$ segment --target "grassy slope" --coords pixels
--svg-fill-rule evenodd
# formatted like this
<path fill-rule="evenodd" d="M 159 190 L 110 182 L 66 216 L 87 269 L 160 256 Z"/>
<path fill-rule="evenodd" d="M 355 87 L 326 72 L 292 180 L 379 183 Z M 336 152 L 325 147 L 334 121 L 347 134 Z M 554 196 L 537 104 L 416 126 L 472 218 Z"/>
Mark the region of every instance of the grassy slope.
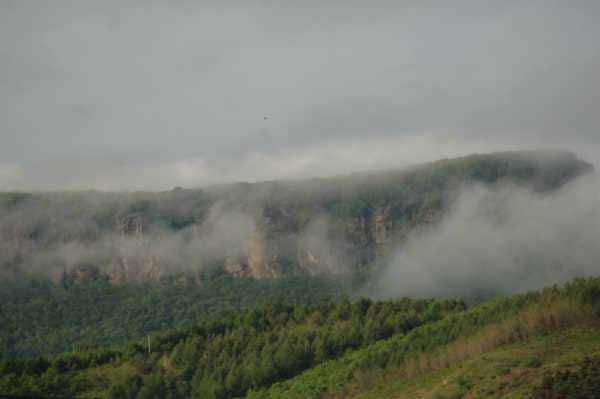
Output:
<path fill-rule="evenodd" d="M 328 397 L 345 398 L 353 395 L 365 388 L 380 385 L 379 381 L 388 377 L 404 380 L 423 378 L 432 372 L 447 369 L 511 343 L 520 342 L 546 334 L 557 334 L 569 328 L 598 323 L 597 301 L 599 296 L 597 281 L 588 280 L 569 285 L 564 289 L 551 289 L 493 301 L 473 307 L 464 312 L 418 328 L 405 335 L 397 335 L 387 340 L 380 341 L 366 348 L 352 352 L 341 358 L 318 366 L 292 379 L 273 385 L 269 389 L 252 392 L 247 396 L 252 399 L 291 398 L 315 398 Z"/>
<path fill-rule="evenodd" d="M 479 355 L 455 366 L 412 379 L 405 379 L 391 373 L 385 376 L 381 376 L 369 386 L 354 384 L 345 393 L 346 398 L 364 399 L 395 398 L 442 399 L 461 398 L 465 399 L 488 398 L 524 399 L 529 397 L 534 386 L 540 384 L 544 376 L 552 374 L 554 371 L 567 369 L 581 362 L 586 356 L 600 355 L 600 330 L 596 328 L 574 328 L 558 333 L 535 337 L 525 341 L 505 346 L 491 352 Z"/>
<path fill-rule="evenodd" d="M 368 373 L 356 374 L 350 384 L 344 386 L 343 391 L 335 394 L 323 394 L 324 398 L 371 399 L 395 398 L 434 399 L 458 399 L 493 398 L 522 399 L 529 398 L 534 387 L 540 384 L 545 376 L 551 375 L 556 371 L 575 368 L 587 357 L 600 356 L 600 328 L 585 326 L 572 328 L 564 331 L 533 337 L 524 341 L 503 346 L 489 352 L 481 354 L 452 366 L 412 378 L 407 378 L 403 370 L 397 369 Z"/>

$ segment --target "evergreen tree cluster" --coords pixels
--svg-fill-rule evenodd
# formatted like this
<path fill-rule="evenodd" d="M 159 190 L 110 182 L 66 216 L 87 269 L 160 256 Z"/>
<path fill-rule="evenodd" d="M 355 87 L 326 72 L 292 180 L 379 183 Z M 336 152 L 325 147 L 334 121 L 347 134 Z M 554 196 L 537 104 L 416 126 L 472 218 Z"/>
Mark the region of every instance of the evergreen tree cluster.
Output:
<path fill-rule="evenodd" d="M 121 344 L 157 331 L 190 326 L 202 320 L 217 318 L 224 314 L 245 308 L 252 308 L 269 303 L 298 303 L 311 304 L 333 301 L 358 289 L 364 280 L 360 275 L 331 277 L 312 277 L 308 276 L 288 277 L 276 280 L 257 280 L 249 278 L 235 278 L 225 274 L 206 275 L 202 286 L 181 286 L 174 280 L 165 280 L 160 283 L 132 283 L 116 286 L 101 278 L 87 285 L 75 284 L 70 279 L 57 284 L 45 279 L 0 280 L 0 351 L 6 358 L 29 357 L 52 353 Z"/>
<path fill-rule="evenodd" d="M 393 301 L 376 301 L 361 299 L 353 303 L 346 300 L 335 303 L 312 305 L 295 305 L 279 303 L 232 313 L 220 318 L 202 322 L 194 327 L 154 336 L 119 349 L 91 349 L 80 352 L 62 354 L 55 357 L 4 361 L 1 368 L 0 393 L 29 394 L 49 392 L 65 395 L 75 395 L 99 383 L 105 387 L 109 397 L 118 398 L 174 397 L 228 398 L 242 396 L 251 389 L 262 388 L 293 377 L 312 367 L 397 334 L 404 334 L 417 327 L 438 320 L 450 314 L 462 311 L 467 307 L 462 300 L 402 299 Z M 130 371 L 124 375 L 93 383 L 92 370 L 101 366 L 108 367 L 116 371 L 123 367 Z"/>

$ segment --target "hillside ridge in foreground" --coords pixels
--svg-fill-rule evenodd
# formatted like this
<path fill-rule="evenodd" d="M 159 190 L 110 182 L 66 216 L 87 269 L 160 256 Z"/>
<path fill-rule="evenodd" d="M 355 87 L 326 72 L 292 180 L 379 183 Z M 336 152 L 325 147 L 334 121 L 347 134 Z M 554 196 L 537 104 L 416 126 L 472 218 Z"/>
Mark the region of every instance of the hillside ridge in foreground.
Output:
<path fill-rule="evenodd" d="M 600 351 L 600 278 L 587 278 L 548 288 L 468 306 L 460 300 L 402 299 L 383 301 L 361 300 L 315 305 L 268 305 L 262 308 L 231 313 L 229 317 L 203 322 L 190 328 L 161 333 L 121 347 L 87 349 L 44 358 L 2 362 L 0 366 L 0 393 L 7 394 L 111 398 L 287 398 L 452 398 L 504 397 L 540 399 L 569 392 L 580 395 L 597 388 L 597 355 Z M 558 372 L 564 384 L 554 383 Z"/>

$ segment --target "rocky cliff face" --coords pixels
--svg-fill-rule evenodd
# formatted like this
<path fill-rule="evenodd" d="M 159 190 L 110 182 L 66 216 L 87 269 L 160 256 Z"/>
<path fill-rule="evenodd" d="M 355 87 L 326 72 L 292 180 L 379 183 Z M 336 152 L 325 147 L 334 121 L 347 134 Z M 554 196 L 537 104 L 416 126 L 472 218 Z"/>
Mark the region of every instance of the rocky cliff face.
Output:
<path fill-rule="evenodd" d="M 285 230 L 281 230 L 281 225 L 294 226 L 294 223 L 271 219 L 261 222 L 261 231 L 255 231 L 248 237 L 244 252 L 241 256 L 225 258 L 224 267 L 226 272 L 235 276 L 250 276 L 258 279 L 279 277 L 285 274 L 293 274 L 342 273 L 363 268 L 386 257 L 390 249 L 402 239 L 406 227 L 401 224 L 395 224 L 389 207 L 384 206 L 373 209 L 370 215 L 359 215 L 354 217 L 328 218 L 324 219 L 316 214 L 317 222 L 310 220 L 303 225 Z"/>
<path fill-rule="evenodd" d="M 476 156 L 434 163 L 424 168 L 389 176 L 365 176 L 363 180 L 357 179 L 351 196 L 338 195 L 348 187 L 333 187 L 331 191 L 323 190 L 326 201 L 321 202 L 304 198 L 296 202 L 291 194 L 286 201 L 279 201 L 273 204 L 267 200 L 263 211 L 257 219 L 257 230 L 248 238 L 244 255 L 225 261 L 225 269 L 229 274 L 265 278 L 271 278 L 291 273 L 342 273 L 367 267 L 386 259 L 416 226 L 438 223 L 462 186 L 472 184 L 493 184 L 497 182 L 526 185 L 537 191 L 551 191 L 591 169 L 589 165 L 566 153 L 503 153 L 486 156 Z M 284 189 L 272 188 L 273 193 Z"/>
<path fill-rule="evenodd" d="M 405 170 L 361 174 L 345 177 L 295 182 L 271 182 L 222 186 L 205 190 L 177 190 L 161 193 L 110 194 L 94 193 L 33 195 L 0 194 L 0 277 L 15 276 L 22 270 L 69 270 L 76 282 L 87 283 L 105 274 L 113 284 L 144 280 L 160 280 L 176 274 L 183 284 L 198 284 L 205 270 L 217 267 L 232 275 L 265 279 L 297 274 L 342 273 L 368 267 L 386 258 L 416 226 L 435 223 L 441 219 L 463 185 L 507 183 L 525 185 L 539 191 L 554 190 L 592 168 L 570 154 L 502 153 L 440 161 Z"/>
<path fill-rule="evenodd" d="M 224 259 L 224 270 L 229 274 L 240 277 L 253 277 L 258 279 L 271 278 L 276 278 L 282 276 L 282 268 L 279 259 L 277 246 L 267 239 L 264 233 L 254 229 L 247 238 L 245 244 L 244 253 L 240 256 L 229 256 Z"/>

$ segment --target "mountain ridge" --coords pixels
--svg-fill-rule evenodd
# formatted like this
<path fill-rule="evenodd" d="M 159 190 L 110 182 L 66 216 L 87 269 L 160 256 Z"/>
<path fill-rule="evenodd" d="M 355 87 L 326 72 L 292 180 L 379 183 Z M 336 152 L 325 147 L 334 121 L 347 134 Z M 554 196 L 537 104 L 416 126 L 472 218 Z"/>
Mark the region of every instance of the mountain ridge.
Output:
<path fill-rule="evenodd" d="M 524 186 L 539 193 L 552 191 L 594 169 L 591 165 L 566 152 L 521 151 L 486 154 L 476 154 L 454 159 L 445 159 L 401 169 L 363 172 L 343 176 L 293 181 L 273 181 L 253 183 L 239 183 L 196 189 L 177 189 L 161 192 L 108 193 L 102 192 L 35 193 L 0 193 L 1 236 L 5 248 L 0 263 L 0 276 L 13 276 L 23 272 L 45 272 L 58 281 L 64 273 L 82 284 L 106 274 L 114 285 L 137 280 L 158 280 L 177 273 L 187 284 L 202 284 L 202 273 L 216 268 L 234 276 L 262 279 L 291 275 L 336 274 L 365 269 L 385 260 L 389 253 L 417 226 L 435 223 L 440 220 L 462 187 L 475 184 L 494 185 L 506 183 Z"/>

